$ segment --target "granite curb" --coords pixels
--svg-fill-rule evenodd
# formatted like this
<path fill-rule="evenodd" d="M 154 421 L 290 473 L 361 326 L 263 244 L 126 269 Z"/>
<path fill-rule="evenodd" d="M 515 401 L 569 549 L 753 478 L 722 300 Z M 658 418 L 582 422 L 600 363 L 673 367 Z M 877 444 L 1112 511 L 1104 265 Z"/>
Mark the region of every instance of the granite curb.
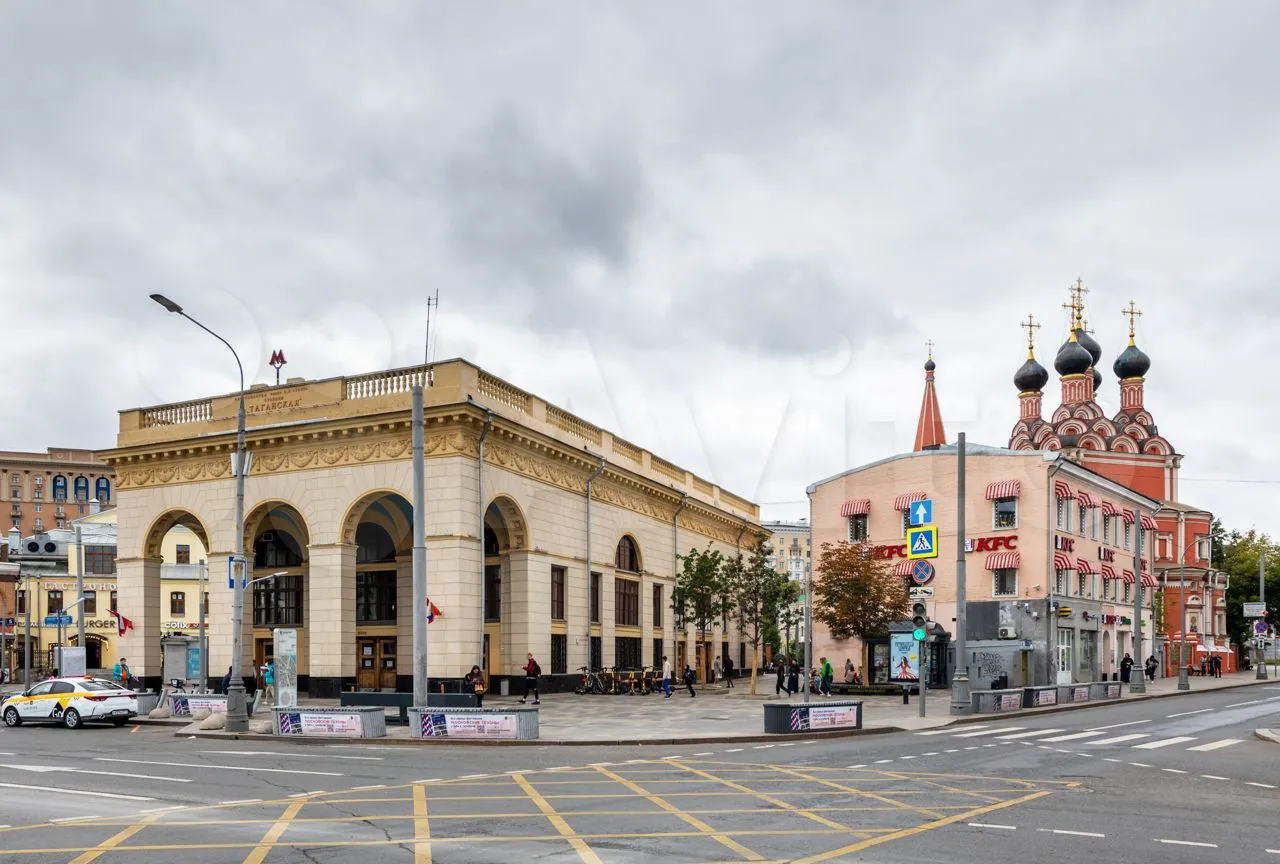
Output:
<path fill-rule="evenodd" d="M 1275 744 L 1280 744 L 1280 729 L 1256 729 L 1254 734 L 1258 739 Z"/>

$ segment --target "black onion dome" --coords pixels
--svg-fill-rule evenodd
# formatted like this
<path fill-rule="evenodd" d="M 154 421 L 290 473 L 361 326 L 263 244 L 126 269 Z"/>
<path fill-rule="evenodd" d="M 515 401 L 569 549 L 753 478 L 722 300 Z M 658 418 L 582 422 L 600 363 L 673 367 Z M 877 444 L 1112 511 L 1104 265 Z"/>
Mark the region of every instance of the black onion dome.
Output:
<path fill-rule="evenodd" d="M 1088 351 L 1092 359 L 1093 366 L 1096 366 L 1102 357 L 1103 351 L 1099 343 L 1086 331 L 1082 328 L 1077 328 L 1075 331 L 1077 342 Z"/>
<path fill-rule="evenodd" d="M 1150 358 L 1131 342 L 1128 346 L 1116 359 L 1113 365 L 1113 370 L 1118 378 L 1123 379 L 1144 377 L 1150 367 Z"/>
<path fill-rule="evenodd" d="M 1095 365 L 1092 369 L 1092 374 L 1094 385 L 1094 389 L 1095 395 L 1099 390 L 1103 382 L 1103 375 Z"/>
<path fill-rule="evenodd" d="M 933 372 L 936 368 L 936 363 L 930 358 L 925 362 L 924 367 L 925 371 Z"/>
<path fill-rule="evenodd" d="M 1019 392 L 1040 392 L 1049 380 L 1049 373 L 1041 364 L 1032 357 L 1023 364 L 1015 374 L 1013 381 Z"/>
<path fill-rule="evenodd" d="M 1069 340 L 1062 345 L 1057 354 L 1054 363 L 1055 368 L 1060 375 L 1082 374 L 1089 370 L 1093 362 L 1090 352 L 1075 340 Z"/>

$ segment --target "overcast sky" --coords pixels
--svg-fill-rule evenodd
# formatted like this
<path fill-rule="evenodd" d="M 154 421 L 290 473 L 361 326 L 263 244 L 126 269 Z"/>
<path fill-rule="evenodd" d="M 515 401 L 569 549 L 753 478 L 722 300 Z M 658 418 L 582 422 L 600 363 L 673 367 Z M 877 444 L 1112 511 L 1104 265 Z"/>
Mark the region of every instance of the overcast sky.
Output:
<path fill-rule="evenodd" d="M 28 3 L 0 10 L 0 304 L 8 396 L 0 421 L 0 449 L 113 445 L 119 409 L 234 390 L 235 368 L 224 348 L 146 299 L 158 290 L 233 339 L 253 381 L 271 381 L 270 351 L 284 349 L 287 375 L 317 378 L 421 362 L 427 295 L 440 290 L 437 358 L 461 356 L 758 502 L 773 519 L 806 515 L 805 484 L 912 446 L 927 339 L 933 339 L 947 437 L 1004 445 L 1019 410 L 1011 377 L 1025 357 L 1024 316 L 1040 317 L 1039 355 L 1047 367 L 1066 334 L 1066 287 L 1080 276 L 1088 287 L 1089 321 L 1105 351 L 1102 407 L 1119 407 L 1111 364 L 1127 337 L 1120 309 L 1132 298 L 1144 312 L 1137 339 L 1152 358 L 1146 405 L 1184 460 L 1183 500 L 1218 512 L 1231 527 L 1277 528 L 1280 485 L 1280 477 L 1275 390 L 1280 154 L 1280 5 L 1264 3 L 557 3 Z M 1056 374 L 1046 389 L 1046 414 L 1059 402 Z"/>

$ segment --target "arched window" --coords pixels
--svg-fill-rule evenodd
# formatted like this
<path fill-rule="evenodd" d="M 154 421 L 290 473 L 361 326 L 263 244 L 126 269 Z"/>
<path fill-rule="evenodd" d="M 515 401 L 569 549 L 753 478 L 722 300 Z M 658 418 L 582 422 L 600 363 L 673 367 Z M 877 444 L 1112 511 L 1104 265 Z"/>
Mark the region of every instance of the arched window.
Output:
<path fill-rule="evenodd" d="M 618 542 L 615 558 L 615 569 L 631 572 L 640 572 L 640 557 L 634 540 L 630 536 L 625 536 Z"/>
<path fill-rule="evenodd" d="M 95 497 L 100 503 L 105 504 L 110 501 L 111 489 L 109 477 L 101 477 L 97 479 L 95 486 Z"/>
<path fill-rule="evenodd" d="M 55 501 L 61 502 L 65 502 L 67 498 L 67 480 L 65 476 L 61 475 L 56 475 L 53 479 L 53 497 Z"/>
<path fill-rule="evenodd" d="M 87 502 L 89 495 L 89 482 L 87 478 L 83 476 L 78 476 L 74 482 L 74 493 L 76 501 L 82 503 Z"/>
<path fill-rule="evenodd" d="M 396 545 L 390 534 L 378 524 L 363 522 L 358 525 L 356 535 L 356 561 L 360 564 L 365 564 L 387 562 L 394 562 L 396 557 Z"/>
<path fill-rule="evenodd" d="M 254 568 L 298 567 L 302 566 L 303 560 L 301 552 L 296 540 L 285 531 L 267 530 L 258 535 L 253 544 Z"/>

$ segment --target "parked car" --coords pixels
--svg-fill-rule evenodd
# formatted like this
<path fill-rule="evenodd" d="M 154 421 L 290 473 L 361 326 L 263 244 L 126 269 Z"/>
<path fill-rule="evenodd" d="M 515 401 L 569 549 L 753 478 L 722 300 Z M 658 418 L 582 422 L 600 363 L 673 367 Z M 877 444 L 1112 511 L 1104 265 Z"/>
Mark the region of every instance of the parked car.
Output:
<path fill-rule="evenodd" d="M 52 679 L 40 682 L 19 694 L 9 696 L 0 702 L 0 716 L 8 727 L 17 727 L 26 722 L 45 722 L 60 723 L 70 729 L 78 728 L 86 722 L 110 722 L 119 727 L 138 714 L 137 695 L 112 683 L 88 677 Z"/>

